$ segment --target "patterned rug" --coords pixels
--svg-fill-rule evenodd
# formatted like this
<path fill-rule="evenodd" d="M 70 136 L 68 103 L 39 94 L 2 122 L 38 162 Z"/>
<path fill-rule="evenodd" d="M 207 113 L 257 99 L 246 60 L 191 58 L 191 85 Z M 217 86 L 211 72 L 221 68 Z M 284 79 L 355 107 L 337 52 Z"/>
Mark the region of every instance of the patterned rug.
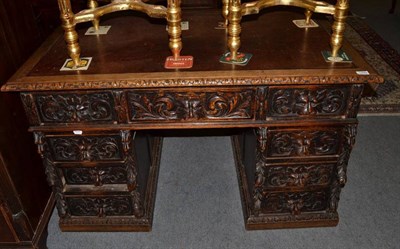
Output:
<path fill-rule="evenodd" d="M 385 82 L 379 86 L 374 95 L 366 96 L 362 99 L 360 110 L 360 115 L 400 115 L 400 54 L 385 41 L 361 19 L 356 17 L 350 17 L 346 20 L 348 24 L 346 28 L 345 38 L 355 47 L 365 59 L 380 75 L 384 77 Z"/>

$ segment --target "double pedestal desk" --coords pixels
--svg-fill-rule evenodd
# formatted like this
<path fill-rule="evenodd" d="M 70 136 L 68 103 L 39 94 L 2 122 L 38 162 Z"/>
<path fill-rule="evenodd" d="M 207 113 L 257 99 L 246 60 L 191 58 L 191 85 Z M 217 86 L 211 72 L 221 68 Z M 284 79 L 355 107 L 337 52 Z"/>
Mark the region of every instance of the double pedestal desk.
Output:
<path fill-rule="evenodd" d="M 67 56 L 61 30 L 53 35 L 4 87 L 2 91 L 19 92 L 47 175 L 48 182 L 52 187 L 60 219 L 59 224 L 63 231 L 147 231 L 151 230 L 162 141 L 152 130 L 189 129 L 235 129 L 236 133 L 232 138 L 246 229 L 334 226 L 338 223 L 338 205 L 341 188 L 346 184 L 346 169 L 357 131 L 357 114 L 364 85 L 382 82 L 382 78 L 345 42 L 342 49 L 352 58 L 352 62 L 334 63 L 324 61 L 321 51 L 329 50 L 329 23 L 318 18 L 319 28 L 299 29 L 291 21 L 304 18 L 302 14 L 289 11 L 271 11 L 257 17 L 242 20 L 242 51 L 254 54 L 247 66 L 223 64 L 218 59 L 226 50 L 226 30 L 215 28 L 222 19 L 219 11 L 202 10 L 184 11 L 183 20 L 189 21 L 189 30 L 183 32 L 183 55 L 193 55 L 194 68 L 182 70 L 168 70 L 163 67 L 164 60 L 169 54 L 165 23 L 147 19 L 142 14 L 118 16 L 103 20 L 101 25 L 111 25 L 108 35 L 84 36 L 85 25 L 78 30 L 83 57 L 92 57 L 91 65 L 84 71 L 59 71 Z"/>

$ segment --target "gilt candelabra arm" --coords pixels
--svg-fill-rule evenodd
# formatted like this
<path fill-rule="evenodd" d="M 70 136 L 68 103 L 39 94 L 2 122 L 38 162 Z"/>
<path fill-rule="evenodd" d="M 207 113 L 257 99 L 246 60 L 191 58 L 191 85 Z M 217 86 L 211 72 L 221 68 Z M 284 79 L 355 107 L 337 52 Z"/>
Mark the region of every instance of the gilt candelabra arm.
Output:
<path fill-rule="evenodd" d="M 307 0 L 261 0 L 257 1 L 254 1 L 242 4 L 242 15 L 258 14 L 262 9 L 275 6 L 293 6 L 302 8 L 315 13 L 322 13 L 327 14 L 334 15 L 335 11 L 335 6 L 324 2 L 319 1 Z"/>
<path fill-rule="evenodd" d="M 153 18 L 167 18 L 167 8 L 161 5 L 157 5 L 147 4 L 141 1 L 137 0 L 128 0 L 126 1 L 113 1 L 112 3 L 93 9 L 89 9 L 83 10 L 75 14 L 75 22 L 78 23 L 88 22 L 107 14 L 127 10 L 132 10 L 142 12 Z"/>

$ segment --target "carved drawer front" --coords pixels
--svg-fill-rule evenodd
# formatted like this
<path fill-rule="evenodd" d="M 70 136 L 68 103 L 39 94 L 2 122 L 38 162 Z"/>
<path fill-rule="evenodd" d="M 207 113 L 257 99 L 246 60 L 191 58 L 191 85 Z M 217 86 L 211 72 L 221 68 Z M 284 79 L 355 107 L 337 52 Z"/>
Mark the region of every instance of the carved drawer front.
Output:
<path fill-rule="evenodd" d="M 93 92 L 81 93 L 64 92 L 60 93 L 36 94 L 20 94 L 29 118 L 32 125 L 46 124 L 69 123 L 116 123 L 118 116 L 115 107 L 115 103 L 113 95 L 111 92 Z"/>
<path fill-rule="evenodd" d="M 94 216 L 98 217 L 113 216 L 128 216 L 133 215 L 133 201 L 131 197 L 127 195 L 115 196 L 69 196 L 65 196 L 67 208 L 66 209 L 69 215 L 74 216 Z"/>
<path fill-rule="evenodd" d="M 267 138 L 268 142 L 267 143 L 266 156 L 267 160 L 281 158 L 306 158 L 315 157 L 336 156 L 339 152 L 342 136 L 342 127 L 325 127 L 299 128 L 272 128 L 268 130 Z"/>
<path fill-rule="evenodd" d="M 71 185 L 88 185 L 101 186 L 107 184 L 127 184 L 128 172 L 129 168 L 124 164 L 107 164 L 105 165 L 100 165 L 92 167 L 81 167 L 77 166 L 69 167 L 61 167 L 60 170 L 66 184 Z"/>
<path fill-rule="evenodd" d="M 123 160 L 123 147 L 121 137 L 119 134 L 110 134 L 106 135 L 102 134 L 84 135 L 73 135 L 66 134 L 62 135 L 46 135 L 46 138 L 51 155 L 54 161 L 63 162 L 74 162 L 97 161 L 118 161 Z"/>
<path fill-rule="evenodd" d="M 338 118 L 343 117 L 347 114 L 349 108 L 353 108 L 353 105 L 349 105 L 349 101 L 356 101 L 353 99 L 349 99 L 352 88 L 348 86 L 335 87 L 329 86 L 318 87 L 301 86 L 290 88 L 274 87 L 270 87 L 268 93 L 267 119 L 283 119 L 304 118 L 309 116 L 310 118 L 321 117 L 334 117 Z M 354 94 L 359 94 L 362 92 L 358 92 Z"/>
<path fill-rule="evenodd" d="M 265 214 L 274 213 L 285 213 L 298 214 L 306 212 L 310 212 L 321 211 L 326 210 L 328 206 L 329 194 L 329 190 L 318 190 L 320 191 L 297 192 L 270 192 L 266 193 L 261 201 L 261 207 L 260 211 Z"/>
<path fill-rule="evenodd" d="M 325 187 L 329 185 L 331 181 L 334 167 L 335 167 L 335 163 L 328 164 L 314 163 L 301 163 L 303 164 L 269 166 L 265 166 L 263 170 L 264 184 L 264 189 L 267 190 L 294 189 L 312 188 Z"/>
<path fill-rule="evenodd" d="M 127 96 L 129 109 L 129 118 L 131 122 L 144 121 L 172 121 L 170 122 L 183 121 L 205 120 L 209 121 L 228 120 L 247 120 L 256 118 L 253 104 L 255 97 L 255 89 L 248 89 L 227 90 L 221 89 L 209 89 L 200 91 L 164 90 L 145 90 L 131 91 L 127 92 Z"/>

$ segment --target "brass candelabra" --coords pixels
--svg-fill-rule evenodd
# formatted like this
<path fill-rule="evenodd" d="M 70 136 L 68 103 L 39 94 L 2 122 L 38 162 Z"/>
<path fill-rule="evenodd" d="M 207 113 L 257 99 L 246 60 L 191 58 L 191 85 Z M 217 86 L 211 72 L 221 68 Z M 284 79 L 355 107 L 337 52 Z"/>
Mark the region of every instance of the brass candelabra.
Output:
<path fill-rule="evenodd" d="M 169 43 L 169 47 L 174 57 L 177 58 L 180 56 L 180 52 L 182 48 L 181 33 L 181 10 L 180 6 L 181 0 L 167 0 L 167 7 L 160 5 L 156 5 L 148 4 L 140 0 L 112 0 L 107 4 L 99 7 L 99 6 L 96 0 L 88 0 L 88 8 L 77 13 L 73 13 L 70 0 L 58 0 L 58 3 L 60 11 L 60 16 L 65 34 L 64 37 L 67 44 L 68 53 L 76 67 L 80 65 L 80 57 L 81 51 L 78 40 L 78 35 L 75 28 L 78 23 L 88 22 L 91 21 L 95 30 L 99 30 L 99 23 L 100 17 L 106 14 L 126 10 L 133 10 L 142 12 L 153 18 L 166 18 L 168 25 Z"/>
<path fill-rule="evenodd" d="M 337 0 L 335 5 L 320 1 L 306 0 L 260 0 L 242 4 L 240 0 L 222 0 L 223 7 L 222 10 L 222 15 L 228 28 L 228 48 L 229 48 L 232 60 L 237 60 L 237 53 L 241 44 L 240 39 L 241 27 L 240 23 L 241 23 L 242 16 L 256 14 L 261 10 L 265 8 L 280 5 L 301 7 L 305 9 L 305 17 L 306 23 L 310 23 L 312 13 L 321 13 L 333 15 L 334 19 L 330 43 L 331 47 L 331 57 L 334 62 L 338 57 L 338 53 L 342 45 L 345 26 L 345 21 L 349 7 L 349 0 Z"/>

